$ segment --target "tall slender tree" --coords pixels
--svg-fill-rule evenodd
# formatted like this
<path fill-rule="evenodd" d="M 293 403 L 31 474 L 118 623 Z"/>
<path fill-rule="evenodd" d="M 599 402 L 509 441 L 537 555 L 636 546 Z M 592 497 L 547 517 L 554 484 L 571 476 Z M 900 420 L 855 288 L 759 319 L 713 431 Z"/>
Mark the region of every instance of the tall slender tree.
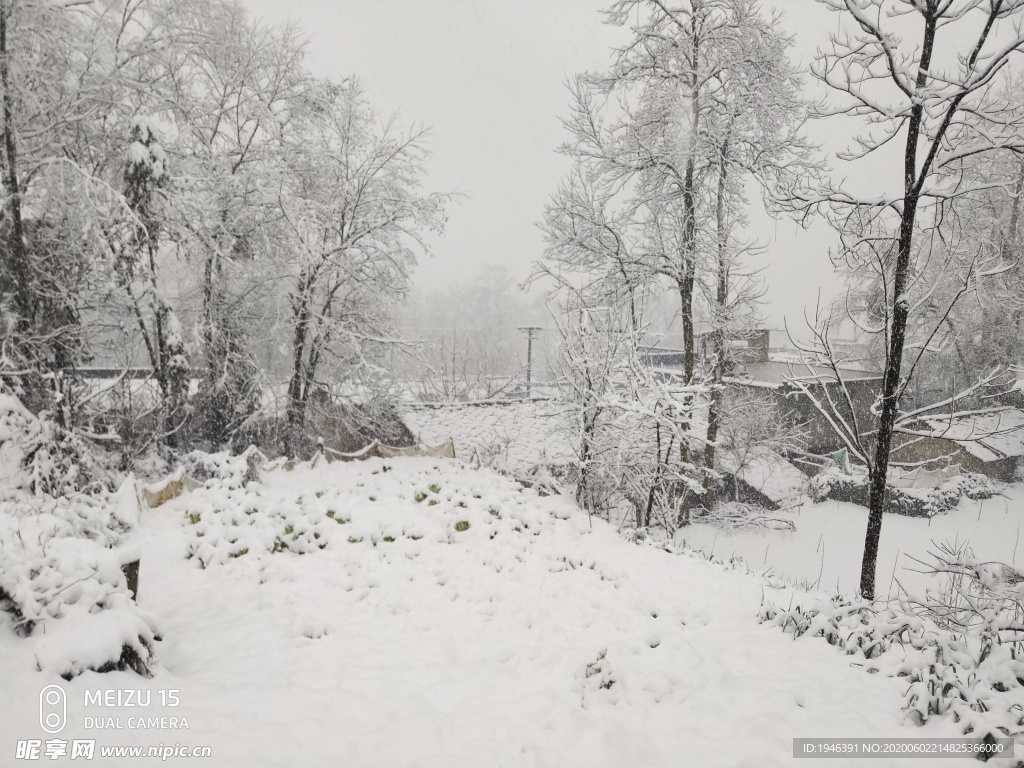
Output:
<path fill-rule="evenodd" d="M 794 195 L 797 210 L 823 212 L 842 237 L 841 258 L 851 265 L 873 265 L 882 286 L 877 332 L 883 336 L 884 374 L 877 404 L 878 424 L 868 462 L 870 478 L 869 510 L 860 581 L 860 592 L 869 599 L 875 596 L 875 571 L 894 428 L 900 416 L 900 405 L 925 346 L 908 348 L 908 319 L 936 293 L 921 264 L 936 254 L 928 234 L 937 233 L 957 202 L 989 183 L 970 172 L 973 167 L 995 153 L 1024 151 L 1021 131 L 1024 106 L 1006 97 L 1002 81 L 1011 62 L 1024 46 L 1024 5 L 1014 0 L 818 0 L 841 16 L 841 30 L 830 36 L 830 48 L 819 52 L 812 73 L 831 90 L 834 99 L 819 112 L 822 117 L 855 119 L 862 130 L 839 159 L 857 164 L 888 162 L 900 171 L 887 181 L 876 167 L 872 193 L 866 195 L 851 184 L 841 183 L 805 190 Z M 962 296 L 984 270 L 974 266 L 958 274 L 963 290 L 954 291 L 953 302 Z"/>

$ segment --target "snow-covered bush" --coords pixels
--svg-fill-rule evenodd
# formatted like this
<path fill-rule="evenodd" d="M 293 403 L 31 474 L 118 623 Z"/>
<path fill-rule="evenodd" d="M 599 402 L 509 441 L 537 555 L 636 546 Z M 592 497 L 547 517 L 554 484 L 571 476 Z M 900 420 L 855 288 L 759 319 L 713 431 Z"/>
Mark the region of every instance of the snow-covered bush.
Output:
<path fill-rule="evenodd" d="M 122 566 L 138 557 L 126 543 L 126 535 L 137 525 L 139 510 L 138 490 L 130 477 L 116 493 L 73 494 L 57 497 L 23 495 L 0 502 L 0 605 L 13 620 L 13 630 L 35 644 L 34 653 L 40 668 L 69 678 L 86 670 L 130 669 L 147 676 L 157 629 L 153 617 L 138 608 L 132 598 Z"/>
<path fill-rule="evenodd" d="M 915 646 L 923 626 L 922 622 L 902 618 L 894 611 L 879 611 L 868 601 L 849 601 L 841 597 L 834 597 L 829 604 L 813 602 L 807 607 L 799 605 L 786 609 L 779 608 L 770 602 L 762 605 L 757 618 L 762 623 L 771 622 L 798 639 L 805 635 L 824 638 L 829 644 L 843 649 L 849 654 L 859 654 L 868 659 L 875 659 L 896 643 Z"/>
<path fill-rule="evenodd" d="M 226 452 L 210 453 L 196 450 L 186 455 L 181 462 L 185 472 L 194 479 L 201 482 L 212 480 L 229 488 L 239 488 L 258 478 L 259 468 L 268 461 L 266 457 L 258 448 L 251 446 L 239 455 L 232 455 Z"/>
<path fill-rule="evenodd" d="M 14 396 L 0 391 L 0 499 L 21 493 L 58 496 L 71 491 L 109 483 L 108 477 L 81 439 L 72 433 L 61 429 L 49 419 L 35 416 Z"/>
<path fill-rule="evenodd" d="M 967 473 L 956 476 L 929 493 L 929 500 L 938 513 L 955 507 L 962 497 L 974 500 L 992 498 L 997 492 L 995 485 L 989 477 L 976 473 Z"/>
<path fill-rule="evenodd" d="M 886 511 L 913 517 L 931 517 L 954 509 L 962 498 L 977 499 L 991 498 L 997 492 L 991 480 L 981 474 L 966 473 L 957 476 L 936 488 L 926 489 L 886 487 Z M 809 484 L 809 494 L 816 503 L 828 499 L 854 503 L 867 507 L 869 490 L 868 476 L 859 474 L 847 475 L 834 468 L 829 468 L 812 478 Z"/>
<path fill-rule="evenodd" d="M 797 638 L 805 635 L 824 638 L 827 642 L 863 659 L 868 671 L 907 679 L 902 706 L 908 720 L 920 725 L 936 716 L 951 716 L 963 733 L 982 738 L 1014 737 L 1024 745 L 1024 577 L 1004 564 L 976 562 L 967 550 L 943 547 L 930 571 L 947 576 L 944 588 L 915 597 L 908 596 L 897 605 L 881 608 L 864 600 L 850 601 L 840 598 L 782 609 L 770 603 L 761 605 L 758 620 L 774 624 Z"/>
<path fill-rule="evenodd" d="M 46 418 L 33 415 L 13 396 L 0 394 L 0 622 L 34 644 L 34 654 L 40 668 L 70 677 L 86 670 L 132 669 L 147 675 L 155 633 L 154 620 L 138 609 L 131 596 L 122 566 L 137 558 L 127 546 L 127 536 L 137 525 L 141 500 L 131 475 L 116 493 L 110 490 L 110 477 L 86 443 Z"/>
<path fill-rule="evenodd" d="M 572 451 L 576 470 L 575 494 L 577 502 L 591 513 L 618 522 L 630 516 L 637 528 L 655 525 L 670 531 L 689 521 L 689 511 L 694 498 L 704 494 L 700 471 L 695 466 L 691 432 L 704 428 L 694 422 L 695 405 L 706 393 L 702 388 L 665 380 L 644 363 L 644 330 L 637 326 L 627 305 L 590 304 L 593 297 L 574 295 L 566 299 L 564 320 L 554 316 L 561 337 L 555 365 L 557 391 L 553 410 Z"/>

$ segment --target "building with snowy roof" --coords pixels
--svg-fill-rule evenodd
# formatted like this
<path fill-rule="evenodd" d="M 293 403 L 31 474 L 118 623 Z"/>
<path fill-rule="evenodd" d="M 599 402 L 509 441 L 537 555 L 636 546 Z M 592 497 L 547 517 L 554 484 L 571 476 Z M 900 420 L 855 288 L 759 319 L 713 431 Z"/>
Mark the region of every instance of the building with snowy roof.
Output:
<path fill-rule="evenodd" d="M 855 361 L 858 349 L 851 342 L 845 353 L 852 361 L 835 370 L 817 363 L 804 361 L 806 355 L 788 343 L 788 337 L 781 332 L 768 329 L 755 329 L 729 341 L 729 360 L 725 382 L 731 386 L 725 397 L 739 397 L 752 393 L 772 398 L 787 421 L 802 428 L 806 435 L 805 450 L 814 453 L 830 452 L 843 447 L 843 443 L 813 402 L 826 403 L 831 399 L 846 420 L 856 417 L 862 431 L 874 430 L 875 422 L 871 409 L 881 385 L 882 373 L 861 368 Z M 663 377 L 680 378 L 683 374 L 684 355 L 683 350 L 651 347 L 643 350 L 645 361 Z M 712 335 L 706 333 L 697 335 L 698 359 L 706 359 Z M 842 380 L 853 406 L 849 407 L 838 377 Z"/>
<path fill-rule="evenodd" d="M 977 411 L 927 416 L 900 428 L 894 438 L 894 461 L 920 463 L 929 468 L 958 464 L 965 471 L 981 473 L 998 480 L 1013 481 L 1024 456 L 1024 410 L 1014 407 L 1002 407 Z"/>
<path fill-rule="evenodd" d="M 738 364 L 724 380 L 732 387 L 725 397 L 740 396 L 743 391 L 755 392 L 773 399 L 786 420 L 790 423 L 801 427 L 805 433 L 805 450 L 814 453 L 829 452 L 843 447 L 842 442 L 815 403 L 826 404 L 831 401 L 847 421 L 855 417 L 862 432 L 875 428 L 871 409 L 881 382 L 882 375 L 876 372 L 839 368 L 837 372 L 820 365 L 779 362 L 767 360 Z M 842 391 L 843 386 L 849 394 L 849 402 Z"/>

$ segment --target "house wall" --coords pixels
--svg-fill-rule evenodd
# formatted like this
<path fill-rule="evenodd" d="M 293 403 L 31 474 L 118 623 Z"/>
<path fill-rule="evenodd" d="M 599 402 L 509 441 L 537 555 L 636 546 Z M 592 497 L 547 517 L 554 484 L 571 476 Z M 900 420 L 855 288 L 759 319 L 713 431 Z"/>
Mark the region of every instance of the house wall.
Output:
<path fill-rule="evenodd" d="M 726 412 L 728 412 L 730 397 L 740 397 L 745 392 L 772 399 L 786 423 L 799 426 L 805 431 L 804 449 L 808 452 L 822 454 L 838 450 L 844 447 L 844 443 L 836 434 L 827 420 L 801 390 L 760 386 L 738 382 L 731 382 L 726 389 Z M 874 380 L 848 381 L 848 387 L 858 416 L 861 432 L 875 429 L 875 420 L 870 411 L 875 398 Z M 843 399 L 836 397 L 837 391 L 834 385 L 829 385 L 834 401 L 838 403 L 845 417 L 849 420 L 852 414 Z M 818 384 L 811 388 L 819 402 L 824 400 Z"/>
<path fill-rule="evenodd" d="M 805 445 L 808 452 L 821 454 L 841 449 L 846 446 L 835 432 L 826 418 L 802 391 L 794 389 L 775 390 L 775 397 L 787 421 L 800 426 L 806 431 Z M 857 414 L 858 425 L 861 432 L 873 430 L 876 426 L 876 420 L 870 411 L 875 399 L 875 387 L 877 382 L 873 380 L 855 380 L 846 383 L 854 408 L 851 412 L 837 384 L 813 385 L 811 391 L 819 402 L 826 403 L 826 398 L 822 388 L 827 385 L 832 400 L 838 405 L 840 412 L 847 421 L 851 423 L 853 412 Z"/>

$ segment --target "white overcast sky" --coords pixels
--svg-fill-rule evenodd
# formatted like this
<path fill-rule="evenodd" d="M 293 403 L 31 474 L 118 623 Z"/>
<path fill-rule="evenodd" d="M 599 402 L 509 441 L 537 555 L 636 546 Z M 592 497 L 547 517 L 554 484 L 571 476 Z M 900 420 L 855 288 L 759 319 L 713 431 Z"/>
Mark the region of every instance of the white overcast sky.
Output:
<path fill-rule="evenodd" d="M 434 258 L 421 261 L 414 276 L 417 285 L 427 290 L 472 277 L 482 264 L 506 264 L 515 280 L 522 280 L 544 247 L 537 225 L 545 203 L 567 167 L 554 149 L 565 138 L 559 120 L 568 106 L 565 78 L 583 70 L 607 67 L 610 47 L 622 39 L 623 30 L 603 24 L 603 0 L 286 0 L 243 0 L 254 16 L 274 25 L 291 18 L 300 24 L 308 41 L 308 65 L 317 75 L 339 77 L 356 73 L 366 88 L 371 102 L 381 113 L 399 112 L 403 119 L 432 125 L 430 189 L 461 192 L 467 196 L 451 208 L 445 236 L 437 241 Z M 751 234 L 767 244 L 768 324 L 779 329 L 784 317 L 799 322 L 806 306 L 813 308 L 819 287 L 830 296 L 839 286 L 826 253 L 834 238 L 824 225 L 804 233 L 793 223 L 754 214 Z M 813 0 L 783 0 L 774 5 L 784 12 L 784 28 L 796 37 L 796 54 L 807 63 L 837 21 Z"/>

